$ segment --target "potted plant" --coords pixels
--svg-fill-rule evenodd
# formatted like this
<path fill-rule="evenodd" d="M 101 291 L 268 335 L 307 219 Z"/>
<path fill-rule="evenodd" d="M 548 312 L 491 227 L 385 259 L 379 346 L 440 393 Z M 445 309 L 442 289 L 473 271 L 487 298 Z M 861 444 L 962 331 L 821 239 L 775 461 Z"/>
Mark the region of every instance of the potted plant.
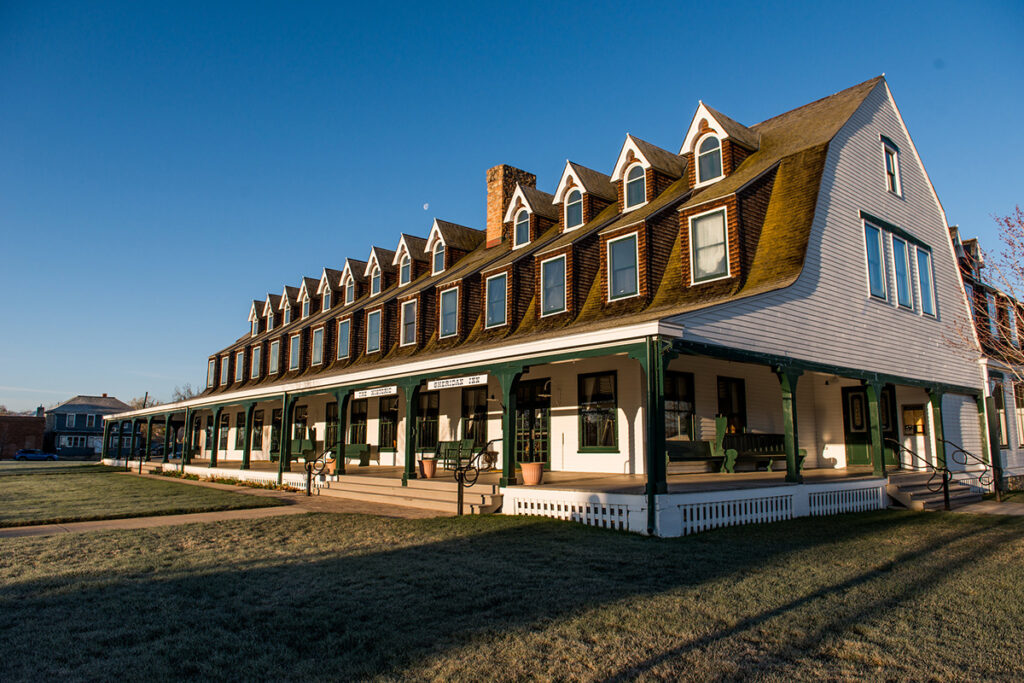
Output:
<path fill-rule="evenodd" d="M 434 478 L 436 474 L 437 460 L 432 454 L 428 456 L 423 456 L 420 461 L 420 468 L 422 476 L 427 479 L 431 479 Z"/>
<path fill-rule="evenodd" d="M 520 456 L 518 460 L 522 471 L 523 479 L 523 484 L 529 486 L 534 486 L 542 484 L 545 461 L 539 453 L 535 449 L 532 437 L 527 443 L 526 452 Z"/>

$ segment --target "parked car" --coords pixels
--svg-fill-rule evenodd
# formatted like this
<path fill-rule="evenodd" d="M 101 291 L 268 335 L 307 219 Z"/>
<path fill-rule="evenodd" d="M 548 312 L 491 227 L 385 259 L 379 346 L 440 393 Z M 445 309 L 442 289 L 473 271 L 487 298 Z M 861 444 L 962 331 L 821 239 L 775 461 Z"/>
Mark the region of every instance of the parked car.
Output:
<path fill-rule="evenodd" d="M 58 458 L 57 454 L 46 453 L 39 449 L 19 449 L 15 455 L 15 460 L 21 461 L 34 460 L 56 461 Z"/>

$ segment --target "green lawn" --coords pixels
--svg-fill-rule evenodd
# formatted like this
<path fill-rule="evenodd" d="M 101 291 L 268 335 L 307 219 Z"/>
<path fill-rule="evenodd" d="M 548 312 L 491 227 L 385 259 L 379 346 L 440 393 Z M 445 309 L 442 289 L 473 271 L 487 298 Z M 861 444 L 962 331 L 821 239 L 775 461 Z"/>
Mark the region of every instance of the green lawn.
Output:
<path fill-rule="evenodd" d="M 621 680 L 634 678 L 803 680 L 842 679 L 1022 680 L 1021 644 L 1024 640 L 1024 521 L 1018 518 L 887 511 L 720 530 L 677 540 L 650 539 L 548 520 L 499 516 L 406 520 L 323 514 L 39 538 L 0 539 L 0 651 L 7 680 L 148 678 L 501 680 L 544 679 Z"/>
<path fill-rule="evenodd" d="M 279 500 L 169 481 L 157 480 L 122 474 L 121 470 L 94 464 L 17 462 L 2 462 L 0 466 L 0 527 L 94 520 L 270 506 L 283 504 Z"/>

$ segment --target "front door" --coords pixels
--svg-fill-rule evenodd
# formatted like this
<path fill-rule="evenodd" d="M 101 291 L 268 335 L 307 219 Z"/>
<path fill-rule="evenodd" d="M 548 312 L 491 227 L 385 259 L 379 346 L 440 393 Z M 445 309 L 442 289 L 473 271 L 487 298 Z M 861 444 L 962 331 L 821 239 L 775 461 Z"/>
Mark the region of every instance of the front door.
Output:
<path fill-rule="evenodd" d="M 550 383 L 548 379 L 522 381 L 517 388 L 515 451 L 517 459 L 549 462 Z"/>
<path fill-rule="evenodd" d="M 847 465 L 871 465 L 871 440 L 867 393 L 865 387 L 844 387 L 842 392 Z M 885 386 L 882 391 L 879 408 L 883 440 L 893 439 L 899 442 L 894 391 L 891 386 Z M 892 446 L 884 444 L 885 463 L 889 466 L 897 466 L 896 454 Z"/>

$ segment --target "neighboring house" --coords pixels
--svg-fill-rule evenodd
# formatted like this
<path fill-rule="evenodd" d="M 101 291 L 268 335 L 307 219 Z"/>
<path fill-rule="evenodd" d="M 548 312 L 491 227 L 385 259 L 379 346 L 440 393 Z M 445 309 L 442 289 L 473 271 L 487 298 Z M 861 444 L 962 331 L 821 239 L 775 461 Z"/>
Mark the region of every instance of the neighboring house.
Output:
<path fill-rule="evenodd" d="M 102 450 L 104 426 L 104 415 L 130 410 L 128 405 L 114 397 L 108 397 L 105 393 L 100 396 L 78 395 L 46 411 L 46 448 L 60 455 L 67 456 L 89 456 L 99 454 Z"/>
<path fill-rule="evenodd" d="M 968 308 L 943 211 L 884 78 L 879 77 L 749 127 L 701 103 L 680 135 L 678 154 L 628 134 L 618 150 L 609 149 L 609 174 L 567 162 L 551 194 L 537 189 L 535 175 L 503 164 L 487 171 L 487 212 L 484 230 L 435 219 L 425 238 L 396 234 L 393 249 L 373 246 L 364 261 L 353 259 L 248 304 L 247 333 L 208 358 L 206 391 L 190 401 L 119 414 L 118 421 L 179 420 L 189 428 L 185 456 L 238 459 L 246 469 L 257 460 L 277 460 L 283 472 L 297 445 L 292 440 L 313 427 L 317 450 L 364 443 L 378 465 L 402 468 L 404 482 L 417 478 L 416 459 L 455 439 L 493 444 L 506 496 L 521 495 L 517 462 L 539 459 L 552 471 L 640 476 L 646 496 L 622 504 L 647 511 L 647 532 L 673 534 L 687 504 L 674 497 L 685 474 L 719 468 L 726 438 L 744 453 L 783 448 L 786 480 L 801 482 L 801 453 L 806 471 L 884 476 L 887 468 L 921 468 L 944 459 L 942 433 L 978 453 L 984 449 L 978 414 L 984 387 L 977 364 L 950 354 L 944 342 Z M 546 502 L 531 509 L 569 509 L 548 485 Z"/>
<path fill-rule="evenodd" d="M 8 459 L 13 458 L 19 449 L 43 449 L 45 420 L 42 407 L 39 407 L 35 416 L 15 415 L 0 415 L 0 459 Z"/>
<path fill-rule="evenodd" d="M 1024 308 L 1013 297 L 1002 291 L 984 276 L 985 263 L 978 239 L 962 239 L 958 226 L 949 227 L 951 239 L 957 254 L 968 300 L 972 303 L 971 312 L 971 327 L 982 350 L 981 363 L 988 394 L 993 400 L 995 430 L 993 441 L 998 443 L 1004 473 L 1009 476 L 1024 476 L 1024 351 L 1021 344 L 1024 339 Z M 969 341 L 961 333 L 959 341 L 970 349 Z"/>

